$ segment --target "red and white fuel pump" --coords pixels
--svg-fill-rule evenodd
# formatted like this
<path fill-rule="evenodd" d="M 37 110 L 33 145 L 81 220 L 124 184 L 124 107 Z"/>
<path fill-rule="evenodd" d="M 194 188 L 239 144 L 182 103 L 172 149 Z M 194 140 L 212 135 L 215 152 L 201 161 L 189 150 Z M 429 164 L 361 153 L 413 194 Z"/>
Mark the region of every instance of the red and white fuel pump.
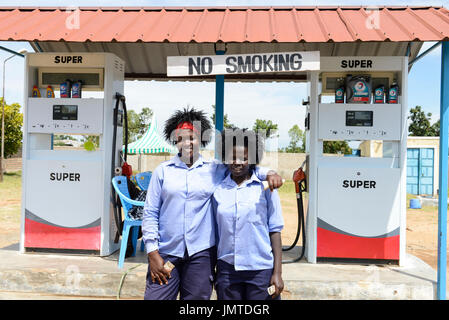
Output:
<path fill-rule="evenodd" d="M 122 139 L 123 107 L 117 107 L 116 99 L 124 93 L 124 62 L 114 54 L 108 53 L 33 53 L 26 55 L 25 72 L 25 104 L 24 109 L 22 201 L 21 236 L 21 253 L 30 250 L 75 250 L 103 255 L 108 255 L 119 248 L 119 244 L 116 240 L 117 226 L 115 222 L 111 181 L 115 166 L 120 164 L 120 152 L 123 144 Z M 94 150 L 77 149 L 61 150 L 53 147 L 54 134 L 96 136 L 100 145 Z M 87 91 L 97 91 L 100 97 L 88 98 L 77 96 L 64 95 L 62 88 L 59 96 L 46 96 L 45 91 L 50 85 L 55 91 L 67 80 L 81 83 L 83 95 Z"/>
<path fill-rule="evenodd" d="M 320 57 L 320 71 L 308 71 L 308 79 L 310 83 L 310 102 L 307 107 L 306 136 L 306 151 L 309 157 L 308 168 L 308 182 L 309 198 L 306 233 L 306 259 L 313 264 L 323 258 L 333 258 L 394 260 L 402 265 L 405 255 L 406 193 L 407 85 L 408 61 L 407 57 Z M 323 154 L 323 142 L 328 141 L 343 141 L 352 141 L 381 140 L 383 144 L 382 157 L 348 157 Z M 362 75 L 370 79 L 370 99 L 348 99 L 348 91 L 346 101 L 325 103 L 325 95 L 335 95 L 336 91 L 349 75 L 354 76 Z M 371 94 L 375 88 L 383 85 L 387 96 L 386 100 L 374 102 Z M 397 102 L 388 99 L 389 88 L 394 88 L 396 82 L 400 90 Z M 362 83 L 354 87 L 355 91 L 364 88 Z"/>

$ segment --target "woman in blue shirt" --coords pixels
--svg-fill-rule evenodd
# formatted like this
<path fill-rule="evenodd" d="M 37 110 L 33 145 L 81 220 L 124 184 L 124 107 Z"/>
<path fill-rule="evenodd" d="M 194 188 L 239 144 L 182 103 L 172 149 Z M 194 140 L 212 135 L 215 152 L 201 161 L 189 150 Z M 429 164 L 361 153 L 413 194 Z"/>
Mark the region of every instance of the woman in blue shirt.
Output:
<path fill-rule="evenodd" d="M 206 146 L 210 139 L 211 124 L 203 112 L 192 109 L 176 112 L 165 124 L 164 132 L 166 139 L 176 144 L 179 153 L 170 160 L 159 165 L 154 171 L 147 191 L 142 226 L 143 237 L 149 261 L 145 299 L 157 300 L 162 299 L 176 299 L 179 292 L 180 299 L 210 300 L 215 271 L 216 257 L 215 225 L 210 200 L 213 192 L 226 176 L 227 167 L 220 163 L 203 159 L 199 152 L 199 145 Z M 272 188 L 276 188 L 282 185 L 282 178 L 275 173 L 260 169 L 257 174 L 262 180 L 266 178 Z M 176 267 L 170 271 L 163 267 L 168 260 Z"/>
<path fill-rule="evenodd" d="M 283 227 L 283 220 L 280 201 L 277 191 L 265 190 L 261 181 L 254 172 L 263 152 L 263 140 L 252 131 L 236 130 L 232 132 L 224 132 L 222 139 L 224 153 L 223 157 L 228 165 L 230 172 L 214 193 L 212 200 L 217 225 L 218 247 L 217 280 L 216 284 L 217 296 L 219 300 L 256 300 L 279 299 L 284 286 L 282 278 L 282 250 L 280 233 Z M 268 290 L 273 284 L 275 288 L 274 294 L 270 295 Z"/>

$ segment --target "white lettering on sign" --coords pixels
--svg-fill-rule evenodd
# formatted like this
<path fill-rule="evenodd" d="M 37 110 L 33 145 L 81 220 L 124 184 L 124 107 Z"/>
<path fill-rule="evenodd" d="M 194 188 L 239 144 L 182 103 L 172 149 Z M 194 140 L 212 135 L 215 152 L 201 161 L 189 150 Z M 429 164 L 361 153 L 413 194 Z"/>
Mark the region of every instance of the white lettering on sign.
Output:
<path fill-rule="evenodd" d="M 264 73 L 275 72 L 291 72 L 315 70 L 320 70 L 320 56 L 319 51 L 311 51 L 309 52 L 269 53 L 265 53 L 245 55 L 225 55 L 203 56 L 183 56 L 167 57 L 167 76 L 198 76 L 207 75 L 230 74 Z"/>

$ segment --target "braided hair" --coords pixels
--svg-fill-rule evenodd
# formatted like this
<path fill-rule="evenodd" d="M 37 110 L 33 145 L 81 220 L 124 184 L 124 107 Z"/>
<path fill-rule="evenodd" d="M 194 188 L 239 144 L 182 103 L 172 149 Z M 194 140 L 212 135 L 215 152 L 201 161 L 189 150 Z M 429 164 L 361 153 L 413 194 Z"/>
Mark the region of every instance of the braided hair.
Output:
<path fill-rule="evenodd" d="M 176 130 L 178 130 L 182 124 L 187 123 L 193 125 L 195 131 L 199 133 L 199 137 L 201 140 L 201 146 L 204 147 L 210 142 L 211 138 L 210 130 L 213 128 L 210 121 L 204 112 L 202 111 L 187 107 L 182 110 L 178 110 L 165 122 L 164 131 L 164 136 L 166 140 L 173 144 L 177 143 L 175 136 Z"/>

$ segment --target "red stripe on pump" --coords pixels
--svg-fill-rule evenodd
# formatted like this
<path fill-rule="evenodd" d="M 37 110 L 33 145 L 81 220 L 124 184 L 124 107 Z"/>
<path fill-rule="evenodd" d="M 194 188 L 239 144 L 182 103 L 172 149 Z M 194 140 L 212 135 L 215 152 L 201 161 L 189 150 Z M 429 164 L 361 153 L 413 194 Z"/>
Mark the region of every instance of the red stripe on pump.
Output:
<path fill-rule="evenodd" d="M 345 235 L 320 228 L 317 228 L 317 257 L 338 258 L 373 259 L 378 259 L 399 260 L 399 235 L 383 238 L 370 238 Z"/>
<path fill-rule="evenodd" d="M 25 237 L 24 246 L 31 248 L 43 248 L 66 249 L 91 250 L 100 250 L 101 227 L 97 226 L 89 228 L 67 228 L 51 226 L 25 218 Z"/>

